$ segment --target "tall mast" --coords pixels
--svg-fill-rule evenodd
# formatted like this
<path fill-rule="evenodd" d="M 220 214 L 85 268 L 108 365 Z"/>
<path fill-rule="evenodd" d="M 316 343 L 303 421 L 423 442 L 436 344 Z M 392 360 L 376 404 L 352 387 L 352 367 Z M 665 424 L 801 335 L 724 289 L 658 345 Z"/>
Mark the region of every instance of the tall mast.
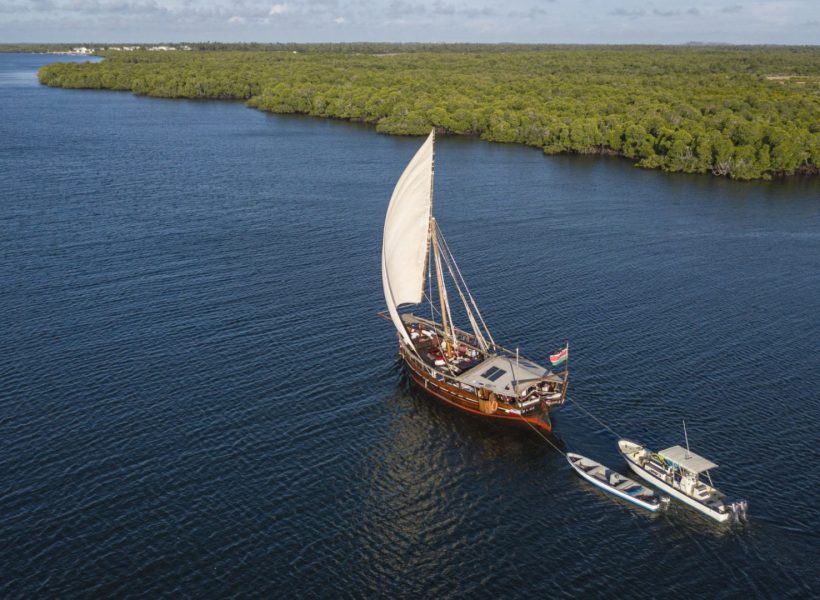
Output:
<path fill-rule="evenodd" d="M 437 228 L 435 218 L 431 218 L 431 240 L 435 264 L 442 322 L 446 348 L 446 353 L 449 358 L 452 354 L 452 350 L 449 338 L 448 316 L 449 311 L 441 261 L 438 244 Z"/>
<path fill-rule="evenodd" d="M 435 163 L 435 128 L 432 128 L 431 133 L 432 142 L 431 145 L 431 164 L 430 187 L 430 216 L 431 222 L 433 218 L 432 215 L 432 210 L 434 187 Z"/>
<path fill-rule="evenodd" d="M 435 128 L 433 127 L 430 134 L 431 142 L 430 182 L 429 193 L 429 198 L 430 208 L 428 220 L 428 241 L 426 262 L 429 270 L 430 262 L 432 258 L 431 251 L 431 246 L 435 244 L 435 219 L 433 215 L 434 181 L 435 169 Z M 430 287 L 431 318 L 433 321 L 432 308 L 432 290 Z M 428 285 L 432 285 L 432 281 L 428 281 Z"/>
<path fill-rule="evenodd" d="M 432 246 L 436 270 L 437 283 L 442 321 L 442 325 L 445 341 L 446 353 L 449 358 L 452 354 L 451 345 L 449 339 L 449 332 L 448 321 L 449 309 L 444 281 L 440 255 L 439 253 L 437 223 L 432 213 L 434 190 L 435 162 L 435 128 L 431 130 L 432 143 L 431 173 L 430 178 L 430 224 L 429 228 L 430 236 L 430 243 Z"/>

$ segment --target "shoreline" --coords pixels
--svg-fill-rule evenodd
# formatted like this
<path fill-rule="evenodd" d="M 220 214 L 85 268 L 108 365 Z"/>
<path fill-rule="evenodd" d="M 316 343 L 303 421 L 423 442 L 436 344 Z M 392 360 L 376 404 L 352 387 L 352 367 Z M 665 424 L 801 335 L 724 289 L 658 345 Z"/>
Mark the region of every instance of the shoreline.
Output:
<path fill-rule="evenodd" d="M 518 142 L 506 142 L 484 139 L 477 133 L 457 133 L 435 126 L 437 136 L 455 137 L 466 139 L 472 139 L 491 144 L 512 145 L 539 150 L 546 156 L 580 156 L 595 157 L 599 156 L 623 159 L 634 167 L 650 171 L 657 171 L 670 175 L 707 176 L 722 178 L 736 183 L 755 182 L 817 177 L 820 173 L 820 167 L 814 166 L 806 167 L 800 166 L 794 173 L 778 172 L 770 173 L 768 177 L 762 177 L 746 179 L 735 179 L 711 172 L 697 172 L 669 171 L 658 167 L 640 166 L 639 160 L 608 148 L 591 147 L 581 151 L 564 151 L 553 153 L 543 152 L 543 148 Z M 41 81 L 39 84 L 59 89 L 70 89 L 86 91 L 129 92 L 142 98 L 176 101 L 241 103 L 248 109 L 279 116 L 295 116 L 350 123 L 367 127 L 377 134 L 398 137 L 423 137 L 424 134 L 408 134 L 379 131 L 376 124 L 359 118 L 347 118 L 325 115 L 317 115 L 305 112 L 281 112 L 249 105 L 247 100 L 236 98 L 219 98 L 201 97 L 197 98 L 154 96 L 126 89 L 106 88 L 79 88 L 50 85 Z"/>
<path fill-rule="evenodd" d="M 130 53 L 126 56 L 108 53 L 94 55 L 98 60 L 87 63 L 50 63 L 36 72 L 40 84 L 66 89 L 106 89 L 155 98 L 200 100 L 241 101 L 248 107 L 272 114 L 297 114 L 366 125 L 385 135 L 424 135 L 433 126 L 441 134 L 537 148 L 547 155 L 620 156 L 639 168 L 755 181 L 820 176 L 817 135 L 811 125 L 820 107 L 811 90 L 793 89 L 767 75 L 754 73 L 738 75 L 738 82 L 726 83 L 720 74 L 710 76 L 682 65 L 678 48 L 665 59 L 681 73 L 669 72 L 654 89 L 644 90 L 637 85 L 654 76 L 634 67 L 622 75 L 606 76 L 604 66 L 592 67 L 578 75 L 580 83 L 567 80 L 556 67 L 539 79 L 506 70 L 510 65 L 532 70 L 528 61 L 565 61 L 564 70 L 575 67 L 577 49 L 555 58 L 552 54 L 521 55 L 452 53 L 391 55 L 295 54 L 242 52 Z M 700 103 L 685 96 L 693 72 L 702 85 Z M 435 74 L 445 70 L 427 91 L 422 86 L 425 73 Z M 786 59 L 776 56 L 758 70 L 764 73 Z M 743 92 L 755 102 L 736 108 Z M 639 52 L 636 59 L 649 60 L 647 54 Z M 497 84 L 506 78 L 511 80 L 504 88 Z M 616 66 L 622 58 L 607 57 Z M 814 58 L 811 50 L 802 60 Z M 381 70 L 384 60 L 393 61 Z"/>

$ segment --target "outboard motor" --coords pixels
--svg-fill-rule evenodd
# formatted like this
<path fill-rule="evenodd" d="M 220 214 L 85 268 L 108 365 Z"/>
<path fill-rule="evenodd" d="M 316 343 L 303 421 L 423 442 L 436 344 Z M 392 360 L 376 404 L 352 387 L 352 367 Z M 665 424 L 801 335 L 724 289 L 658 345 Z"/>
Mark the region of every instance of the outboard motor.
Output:
<path fill-rule="evenodd" d="M 744 500 L 745 501 L 741 501 L 742 513 L 742 518 L 744 522 L 748 522 L 748 502 Z"/>
<path fill-rule="evenodd" d="M 739 523 L 743 522 L 747 522 L 748 518 L 747 519 L 748 502 L 741 500 L 732 503 L 730 507 L 734 521 Z"/>

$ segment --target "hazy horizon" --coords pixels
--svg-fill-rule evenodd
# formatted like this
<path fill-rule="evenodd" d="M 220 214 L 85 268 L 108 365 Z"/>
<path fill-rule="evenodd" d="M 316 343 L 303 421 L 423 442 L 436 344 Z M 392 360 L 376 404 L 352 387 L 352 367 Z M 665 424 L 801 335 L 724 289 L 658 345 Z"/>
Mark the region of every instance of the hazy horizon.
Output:
<path fill-rule="evenodd" d="M 665 3 L 630 0 L 570 2 L 566 0 L 510 0 L 503 4 L 487 0 L 262 0 L 79 0 L 10 0 L 0 8 L 0 38 L 5 43 L 69 43 L 87 41 L 98 43 L 149 43 L 204 40 L 217 42 L 302 43 L 342 42 L 497 43 L 682 45 L 690 43 L 740 45 L 816 45 L 820 39 L 820 3 L 807 0 L 758 0 L 751 2 L 694 0 L 671 6 Z"/>
<path fill-rule="evenodd" d="M 57 40 L 50 42 L 23 40 L 15 42 L 0 41 L 0 47 L 7 46 L 60 46 L 89 44 L 95 46 L 139 45 L 137 46 L 170 45 L 179 46 L 187 44 L 257 44 L 265 46 L 284 45 L 332 45 L 336 44 L 409 45 L 453 45 L 476 46 L 568 46 L 591 47 L 653 47 L 657 46 L 670 47 L 789 47 L 818 47 L 820 44 L 804 43 L 735 43 L 716 41 L 702 42 L 698 41 L 682 42 L 663 42 L 629 43 L 613 42 L 609 43 L 533 42 L 520 42 L 505 40 L 494 42 L 431 40 L 427 41 L 411 40 L 399 42 L 384 40 L 359 40 L 355 39 L 342 41 L 313 40 L 295 41 L 269 41 L 249 40 L 235 41 L 196 39 L 154 39 L 145 41 L 125 40 L 114 40 L 104 41 L 89 39 L 77 39 L 73 40 Z"/>

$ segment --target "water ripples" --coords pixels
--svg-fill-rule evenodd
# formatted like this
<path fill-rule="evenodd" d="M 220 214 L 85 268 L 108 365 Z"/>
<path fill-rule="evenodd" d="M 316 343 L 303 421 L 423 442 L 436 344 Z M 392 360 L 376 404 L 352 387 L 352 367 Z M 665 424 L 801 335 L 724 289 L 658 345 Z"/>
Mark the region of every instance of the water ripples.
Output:
<path fill-rule="evenodd" d="M 813 450 L 820 384 L 814 363 L 818 288 L 817 181 L 740 184 L 636 170 L 615 159 L 544 156 L 530 149 L 442 138 L 437 155 L 436 211 L 455 255 L 498 341 L 538 360 L 571 340 L 571 396 L 620 432 L 658 448 L 681 441 L 680 420 L 687 419 L 694 448 L 720 463 L 718 484 L 751 501 L 751 525 L 742 529 L 718 528 L 675 504 L 667 514 L 648 515 L 596 491 L 575 476 L 561 455 L 528 431 L 499 429 L 437 405 L 409 385 L 401 370 L 391 326 L 375 315 L 383 306 L 378 260 L 383 212 L 393 184 L 419 140 L 379 136 L 361 126 L 310 119 L 271 117 L 234 104 L 161 101 L 116 93 L 82 92 L 15 84 L 15 73 L 45 57 L 2 57 L 0 99 L 13 118 L 0 123 L 1 238 L 0 363 L 0 472 L 1 594 L 5 597 L 361 595 L 420 596 L 653 596 L 646 582 L 670 595 L 806 597 L 817 591 L 815 535 L 820 517 L 810 495 L 818 475 L 800 465 Z M 555 414 L 555 444 L 621 467 L 611 434 L 570 403 Z"/>

